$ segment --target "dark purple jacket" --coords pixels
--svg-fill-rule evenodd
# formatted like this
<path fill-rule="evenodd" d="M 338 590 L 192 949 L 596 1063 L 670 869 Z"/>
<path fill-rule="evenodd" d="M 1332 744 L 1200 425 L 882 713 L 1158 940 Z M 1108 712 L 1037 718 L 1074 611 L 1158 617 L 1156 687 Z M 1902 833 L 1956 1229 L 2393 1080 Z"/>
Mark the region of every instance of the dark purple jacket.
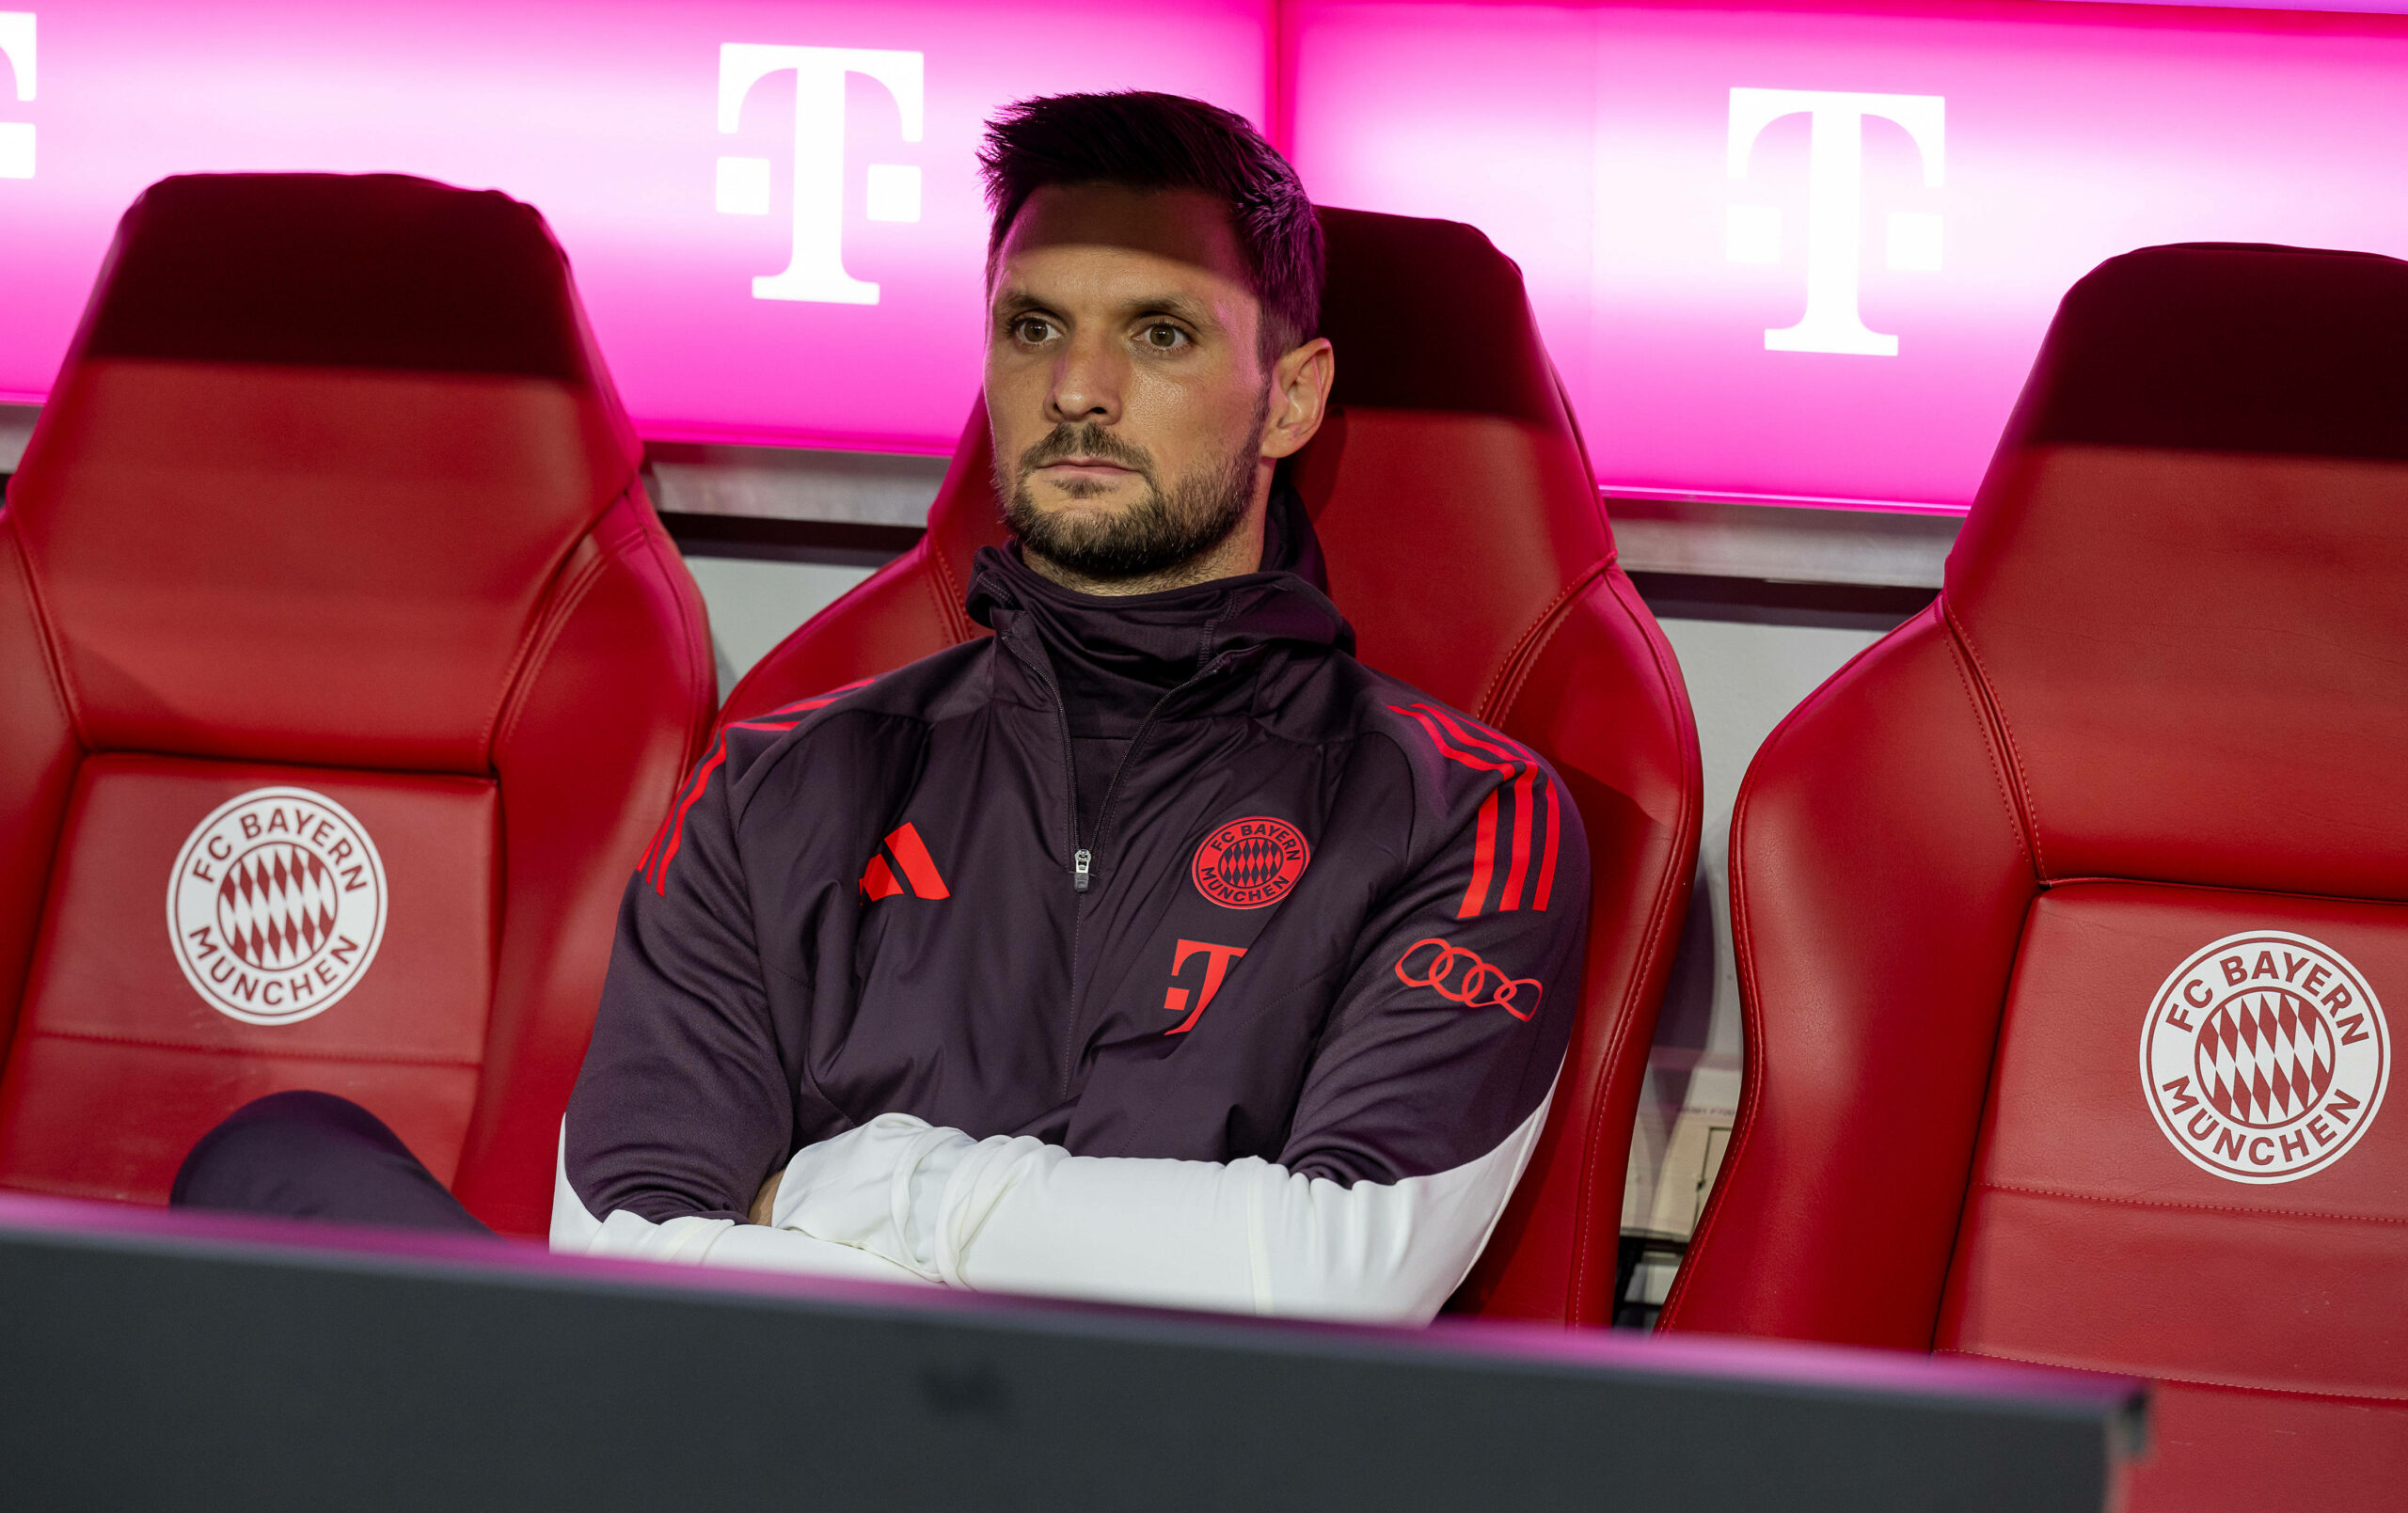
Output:
<path fill-rule="evenodd" d="M 1351 628 L 1319 587 L 1320 556 L 1301 509 L 1285 491 L 1275 499 L 1265 571 L 1151 595 L 1107 599 L 1067 591 L 1002 551 L 980 552 L 968 608 L 997 634 L 728 729 L 685 787 L 626 898 L 599 1017 L 565 1123 L 564 1174 L 590 1215 L 742 1217 L 766 1175 L 800 1150 L 894 1111 L 977 1136 L 1029 1134 L 1081 1156 L 1265 1160 L 1341 1184 L 1389 1183 L 1465 1166 L 1524 1126 L 1552 1089 L 1578 1002 L 1591 873 L 1578 815 L 1551 771 L 1525 747 L 1354 660 Z"/>

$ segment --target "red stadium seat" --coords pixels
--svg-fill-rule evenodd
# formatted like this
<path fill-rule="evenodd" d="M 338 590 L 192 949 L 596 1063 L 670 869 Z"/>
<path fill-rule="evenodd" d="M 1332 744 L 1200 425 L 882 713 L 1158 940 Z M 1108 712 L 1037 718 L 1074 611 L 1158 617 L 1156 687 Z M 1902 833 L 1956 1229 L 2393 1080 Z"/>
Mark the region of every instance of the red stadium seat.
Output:
<path fill-rule="evenodd" d="M 546 1228 L 556 1131 L 597 1000 L 619 894 L 712 713 L 707 636 L 699 596 L 636 481 L 640 453 L 577 306 L 564 259 L 529 206 L 407 178 L 259 175 L 167 179 L 130 210 L 0 519 L 0 1187 L 156 1204 L 197 1136 L 249 1098 L 300 1086 L 349 1095 L 386 1120 L 481 1219 L 508 1233 Z"/>
<path fill-rule="evenodd" d="M 2408 1482 L 2408 1109 L 2381 1107 L 2392 1045 L 2384 1021 L 2408 1001 L 2408 265 L 2366 255 L 2208 244 L 2150 249 L 2107 262 L 2068 293 L 1956 550 L 1938 603 L 1846 668 L 1795 712 L 1755 758 L 1732 828 L 1733 916 L 1749 1035 L 1745 1090 L 1731 1149 L 1662 1327 L 1963 1352 L 2159 1378 L 2153 1456 L 2135 1474 L 2136 1509 L 2396 1508 Z"/>
<path fill-rule="evenodd" d="M 1332 417 L 1293 471 L 1326 557 L 1333 597 L 1357 628 L 1361 656 L 1538 749 L 1554 763 L 1577 799 L 1596 862 L 1585 1010 L 1544 1138 L 1516 1198 L 1457 1305 L 1482 1313 L 1590 1324 L 1609 1322 L 1626 1157 L 1642 1064 L 1687 906 L 1700 827 L 1701 780 L 1694 729 L 1681 675 L 1664 638 L 1620 568 L 1579 435 L 1535 327 L 1516 268 L 1474 229 L 1451 223 L 1324 210 L 1330 276 L 1323 326 L 1339 354 Z M 774 649 L 732 695 L 723 717 L 739 718 L 896 666 L 982 633 L 961 610 L 972 553 L 1005 539 L 991 496 L 988 426 L 974 411 L 919 544 Z"/>

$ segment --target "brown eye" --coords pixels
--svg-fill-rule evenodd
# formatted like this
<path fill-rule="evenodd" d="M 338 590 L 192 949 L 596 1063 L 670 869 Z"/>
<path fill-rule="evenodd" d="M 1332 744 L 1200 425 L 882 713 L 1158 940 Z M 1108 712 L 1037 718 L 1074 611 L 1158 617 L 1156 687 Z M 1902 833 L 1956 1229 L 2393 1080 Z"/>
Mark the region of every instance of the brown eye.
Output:
<path fill-rule="evenodd" d="M 1149 347 L 1161 351 L 1174 350 L 1186 340 L 1185 333 L 1176 326 L 1165 323 L 1158 323 L 1147 328 L 1144 339 Z"/>
<path fill-rule="evenodd" d="M 1012 333 L 1016 339 L 1028 344 L 1038 344 L 1045 340 L 1051 331 L 1050 323 L 1037 317 L 1022 317 L 1013 323 Z"/>

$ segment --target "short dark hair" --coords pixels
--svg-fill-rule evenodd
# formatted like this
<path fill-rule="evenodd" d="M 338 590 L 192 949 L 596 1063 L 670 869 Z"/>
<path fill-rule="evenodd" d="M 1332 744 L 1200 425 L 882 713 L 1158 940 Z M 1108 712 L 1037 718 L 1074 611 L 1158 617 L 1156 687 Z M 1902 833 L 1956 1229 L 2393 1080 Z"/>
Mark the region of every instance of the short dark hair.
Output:
<path fill-rule="evenodd" d="M 1261 310 L 1261 351 L 1266 363 L 1317 334 L 1324 273 L 1323 240 L 1320 223 L 1292 167 L 1243 117 L 1203 102 L 1161 92 L 1126 91 L 1038 97 L 1012 103 L 989 123 L 979 156 L 992 219 L 989 253 L 990 274 L 1008 229 L 1030 196 L 1040 187 L 1101 182 L 1143 190 L 1193 189 L 1225 201 Z"/>

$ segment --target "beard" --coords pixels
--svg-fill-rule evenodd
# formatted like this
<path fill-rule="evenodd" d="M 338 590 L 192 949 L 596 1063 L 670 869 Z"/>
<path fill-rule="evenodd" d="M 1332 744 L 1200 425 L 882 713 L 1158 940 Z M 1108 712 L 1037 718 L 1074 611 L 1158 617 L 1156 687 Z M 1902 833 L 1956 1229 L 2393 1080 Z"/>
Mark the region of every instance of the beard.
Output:
<path fill-rule="evenodd" d="M 1244 521 L 1253 498 L 1260 429 L 1269 406 L 1266 394 L 1244 443 L 1164 489 L 1149 454 L 1092 422 L 1060 425 L 1021 456 L 1016 477 L 1007 481 L 998 462 L 996 486 L 1004 522 L 1025 550 L 1092 581 L 1121 581 L 1161 575 L 1223 544 Z M 1148 486 L 1143 497 L 1111 515 L 1038 510 L 1028 489 L 1028 474 L 1056 459 L 1077 455 L 1094 457 L 1136 471 Z M 1065 491 L 1072 498 L 1092 497 L 1101 488 L 1075 484 Z"/>

